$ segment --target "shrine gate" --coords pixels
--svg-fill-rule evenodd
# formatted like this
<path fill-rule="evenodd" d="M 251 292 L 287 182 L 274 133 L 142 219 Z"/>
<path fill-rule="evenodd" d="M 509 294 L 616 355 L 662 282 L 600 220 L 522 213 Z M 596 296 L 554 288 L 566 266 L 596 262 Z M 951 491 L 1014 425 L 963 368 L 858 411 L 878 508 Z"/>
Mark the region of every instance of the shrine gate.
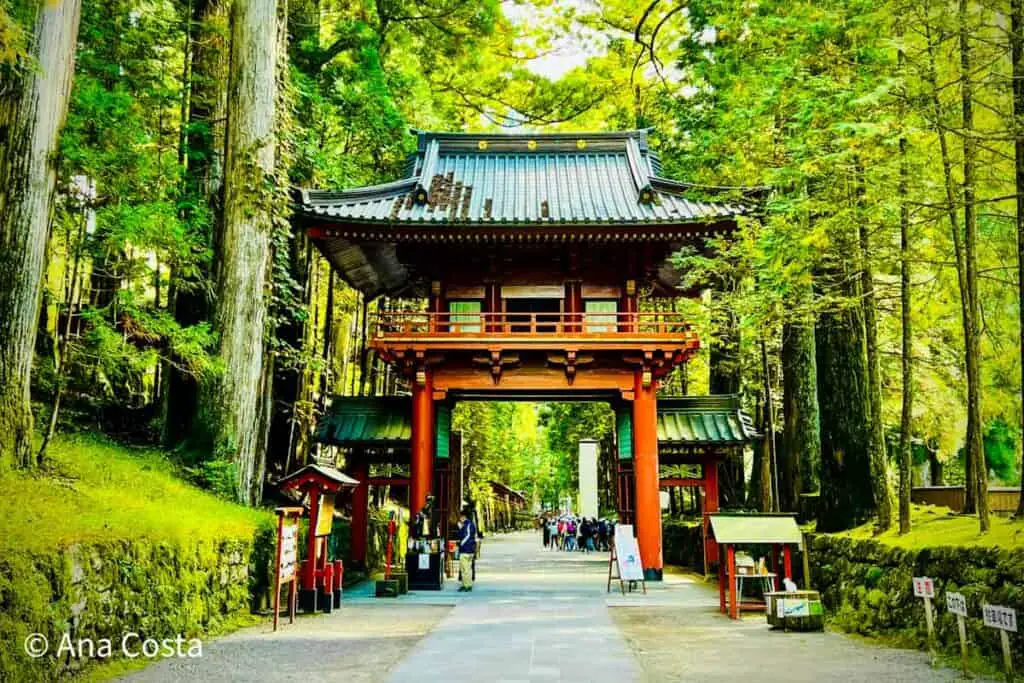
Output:
<path fill-rule="evenodd" d="M 658 382 L 697 352 L 700 341 L 688 322 L 664 303 L 697 292 L 685 291 L 670 257 L 685 246 L 706 250 L 706 239 L 732 233 L 739 219 L 757 208 L 740 190 L 698 187 L 660 177 L 661 165 L 644 130 L 612 133 L 487 135 L 420 132 L 404 178 L 390 183 L 344 191 L 302 190 L 296 220 L 343 279 L 370 299 L 380 295 L 424 302 L 417 310 L 381 310 L 371 322 L 370 348 L 405 376 L 412 396 L 365 403 L 401 436 L 388 445 L 343 426 L 360 404 L 340 397 L 320 425 L 319 439 L 350 449 L 350 475 L 367 480 L 369 461 L 408 461 L 409 506 L 415 515 L 429 491 L 441 496 L 446 516 L 457 512 L 458 500 L 450 501 L 450 479 L 439 476 L 451 454 L 450 417 L 453 404 L 460 400 L 606 400 L 617 413 L 620 519 L 635 524 L 645 573 L 652 581 L 662 574 L 659 443 L 672 462 L 700 464 L 700 476 L 663 482 L 667 485 L 699 486 L 706 492 L 705 514 L 718 509 L 718 462 L 755 436 L 735 397 L 684 397 L 658 401 Z M 353 515 L 365 514 L 365 493 L 357 493 Z"/>

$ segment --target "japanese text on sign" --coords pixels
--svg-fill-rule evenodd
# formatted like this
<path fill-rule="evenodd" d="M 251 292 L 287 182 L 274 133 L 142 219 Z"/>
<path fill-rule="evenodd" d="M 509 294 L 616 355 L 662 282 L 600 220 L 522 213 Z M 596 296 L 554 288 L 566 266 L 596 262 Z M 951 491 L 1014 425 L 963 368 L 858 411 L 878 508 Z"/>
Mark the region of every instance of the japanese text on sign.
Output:
<path fill-rule="evenodd" d="M 961 593 L 951 592 L 947 592 L 946 595 L 947 609 L 951 614 L 967 617 L 967 606 L 965 597 Z"/>
<path fill-rule="evenodd" d="M 934 583 L 932 578 L 928 577 L 913 577 L 913 587 L 915 597 L 928 598 L 934 598 Z"/>
<path fill-rule="evenodd" d="M 295 577 L 297 562 L 297 526 L 293 524 L 287 524 L 282 527 L 281 534 L 281 558 L 279 571 L 279 575 L 282 582 Z"/>
<path fill-rule="evenodd" d="M 1011 608 L 1001 606 L 985 604 L 982 608 L 983 616 L 983 621 L 985 626 L 1011 632 L 1017 632 L 1017 618 L 1016 611 Z"/>

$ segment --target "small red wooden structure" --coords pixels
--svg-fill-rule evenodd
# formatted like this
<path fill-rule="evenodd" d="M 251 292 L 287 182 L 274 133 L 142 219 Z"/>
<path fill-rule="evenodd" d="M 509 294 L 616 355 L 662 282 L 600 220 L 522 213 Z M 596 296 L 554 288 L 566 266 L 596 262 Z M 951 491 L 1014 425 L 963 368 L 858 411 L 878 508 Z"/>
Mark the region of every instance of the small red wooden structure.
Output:
<path fill-rule="evenodd" d="M 308 502 L 309 516 L 309 526 L 306 557 L 301 566 L 301 587 L 298 597 L 300 607 L 305 611 L 314 612 L 320 610 L 327 612 L 340 605 L 343 574 L 343 566 L 340 560 L 328 561 L 328 538 L 332 529 L 336 495 L 343 490 L 356 488 L 360 483 L 330 465 L 310 464 L 281 479 L 278 486 L 283 490 L 296 490 L 302 493 Z"/>
<path fill-rule="evenodd" d="M 777 514 L 715 513 L 707 515 L 712 535 L 720 551 L 719 575 L 720 611 L 729 614 L 730 618 L 737 619 L 741 610 L 764 610 L 764 603 L 743 603 L 739 590 L 736 557 L 736 546 L 771 546 L 771 573 L 767 575 L 774 584 L 774 591 L 782 590 L 782 578 L 792 578 L 792 547 L 802 544 L 802 533 L 796 523 L 796 514 Z M 743 576 L 753 579 L 765 577 L 754 573 Z M 783 562 L 780 568 L 780 554 Z"/>

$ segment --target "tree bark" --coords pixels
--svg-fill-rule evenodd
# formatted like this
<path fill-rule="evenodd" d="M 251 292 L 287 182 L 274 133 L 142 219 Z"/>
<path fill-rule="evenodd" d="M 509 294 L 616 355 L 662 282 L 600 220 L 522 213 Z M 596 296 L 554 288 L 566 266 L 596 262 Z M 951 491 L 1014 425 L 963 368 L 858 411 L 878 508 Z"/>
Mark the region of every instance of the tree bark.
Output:
<path fill-rule="evenodd" d="M 898 191 L 900 202 L 900 286 L 901 308 L 901 368 L 902 382 L 901 415 L 898 459 L 899 467 L 899 492 L 898 499 L 899 531 L 901 535 L 909 533 L 911 529 L 910 509 L 912 481 L 912 454 L 914 390 L 913 337 L 911 298 L 911 272 L 909 234 L 908 182 L 909 172 L 907 157 L 908 142 L 905 131 L 901 131 L 899 142 L 900 161 Z M 905 54 L 902 46 L 898 51 L 899 72 L 904 72 Z M 906 118 L 906 91 L 901 93 L 901 121 Z M 898 32 L 902 38 L 902 27 Z"/>
<path fill-rule="evenodd" d="M 783 468 L 781 509 L 793 511 L 798 509 L 800 494 L 816 491 L 818 487 L 817 471 L 821 460 L 814 330 L 812 323 L 801 321 L 786 324 L 783 329 L 781 353 L 784 421 L 782 440 L 787 463 Z"/>
<path fill-rule="evenodd" d="M 853 303 L 821 313 L 815 331 L 816 358 L 821 431 L 821 492 L 817 528 L 821 532 L 841 531 L 866 522 L 876 510 L 870 456 L 870 413 L 862 307 L 856 299 L 860 289 L 841 266 L 838 272 L 831 273 L 833 282 L 850 284 L 851 291 L 844 292 Z M 838 248 L 836 253 L 850 253 L 851 249 Z"/>
<path fill-rule="evenodd" d="M 741 387 L 741 363 L 739 357 L 740 336 L 739 321 L 732 311 L 723 311 L 716 333 L 711 341 L 709 349 L 709 393 L 713 395 L 720 394 L 739 394 Z M 741 506 L 744 501 L 745 484 L 742 457 L 728 457 L 720 465 L 720 494 L 723 507 Z"/>
<path fill-rule="evenodd" d="M 881 381 L 878 354 L 876 302 L 874 292 L 874 279 L 871 258 L 870 236 L 866 222 L 861 220 L 859 224 L 860 272 L 865 333 L 865 342 L 867 370 L 870 430 L 869 449 L 877 510 L 877 533 L 888 529 L 892 523 L 892 504 L 889 490 L 887 456 L 882 417 Z"/>
<path fill-rule="evenodd" d="M 39 0 L 32 33 L 31 54 L 34 64 L 0 71 L 0 245 L 0 465 L 32 466 L 33 425 L 30 396 L 30 379 L 41 298 L 41 290 L 56 181 L 57 139 L 65 122 L 74 69 L 75 48 L 80 17 L 80 0 Z"/>
<path fill-rule="evenodd" d="M 981 414 L 980 335 L 980 303 L 978 289 L 977 239 L 978 235 L 975 199 L 976 142 L 974 138 L 973 87 L 968 0 L 959 0 L 959 36 L 961 67 L 961 95 L 963 122 L 963 177 L 965 290 L 967 314 L 964 319 L 965 347 L 965 358 L 968 398 L 967 441 L 965 445 L 969 472 L 965 485 L 974 488 L 976 506 L 981 532 L 988 531 L 989 525 L 987 470 L 983 447 Z"/>
<path fill-rule="evenodd" d="M 261 415 L 263 397 L 268 276 L 270 270 L 276 157 L 278 17 L 276 0 L 239 0 L 232 8 L 231 72 L 229 82 L 227 142 L 224 182 L 224 218 L 215 271 L 215 302 L 214 327 L 218 334 L 218 373 L 204 383 L 204 416 L 214 457 L 227 459 L 237 467 L 237 500 L 246 503 L 256 503 L 262 483 L 260 447 L 264 444 Z"/>
<path fill-rule="evenodd" d="M 1021 383 L 1021 403 L 1022 433 L 1024 433 L 1024 0 L 1011 0 L 1011 42 L 1013 111 L 1014 115 L 1016 218 L 1018 258 L 1018 292 L 1020 321 L 1019 326 L 1021 337 L 1019 347 L 1022 372 Z M 1021 475 L 1021 494 L 1015 517 L 1020 518 L 1024 517 L 1024 448 L 1022 448 Z"/>
<path fill-rule="evenodd" d="M 194 0 L 190 18 L 190 55 L 191 65 L 189 82 L 188 125 L 185 141 L 185 190 L 202 210 L 187 212 L 184 217 L 200 243 L 212 248 L 219 242 L 217 234 L 223 221 L 223 194 L 225 139 L 230 58 L 229 0 Z M 198 379 L 173 365 L 168 370 L 164 402 L 163 443 L 174 447 L 192 433 L 198 404 Z M 174 299 L 170 301 L 176 321 L 183 326 L 190 326 L 209 320 L 211 309 L 207 284 L 208 270 L 187 275 L 175 264 L 171 264 Z"/>

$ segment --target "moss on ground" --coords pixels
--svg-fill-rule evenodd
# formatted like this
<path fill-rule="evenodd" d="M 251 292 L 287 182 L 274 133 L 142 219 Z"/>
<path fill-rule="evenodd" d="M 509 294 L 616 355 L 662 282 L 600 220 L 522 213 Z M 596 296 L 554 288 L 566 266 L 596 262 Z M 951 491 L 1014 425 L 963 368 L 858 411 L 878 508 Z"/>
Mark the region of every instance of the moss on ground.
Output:
<path fill-rule="evenodd" d="M 980 534 L 977 516 L 959 514 L 944 507 L 913 505 L 911 519 L 912 525 L 910 534 L 900 536 L 896 525 L 880 535 L 875 535 L 874 523 L 868 523 L 849 531 L 831 535 L 859 540 L 874 540 L 890 546 L 907 550 L 920 550 L 939 546 L 975 547 L 1024 548 L 1024 521 L 992 516 L 990 531 L 985 534 Z"/>
<path fill-rule="evenodd" d="M 120 540 L 150 539 L 164 542 L 206 540 L 229 538 L 251 539 L 257 528 L 272 516 L 268 512 L 240 506 L 219 498 L 184 481 L 172 462 L 160 450 L 124 446 L 92 434 L 58 436 L 49 447 L 47 465 L 41 473 L 7 472 L 0 475 L 0 555 L 6 550 L 46 552 L 76 544 Z"/>

